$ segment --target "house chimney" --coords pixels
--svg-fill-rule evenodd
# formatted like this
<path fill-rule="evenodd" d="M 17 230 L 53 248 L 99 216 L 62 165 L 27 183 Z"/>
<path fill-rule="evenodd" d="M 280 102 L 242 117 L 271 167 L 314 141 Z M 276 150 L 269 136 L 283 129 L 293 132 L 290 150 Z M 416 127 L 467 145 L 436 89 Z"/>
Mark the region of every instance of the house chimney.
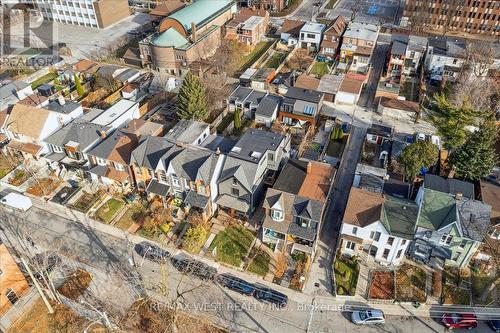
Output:
<path fill-rule="evenodd" d="M 216 155 L 220 155 L 221 152 L 219 147 L 217 147 L 215 153 Z"/>
<path fill-rule="evenodd" d="M 307 174 L 311 174 L 312 170 L 312 164 L 310 160 L 307 165 Z"/>
<path fill-rule="evenodd" d="M 463 194 L 461 192 L 457 192 L 455 195 L 455 199 L 457 200 L 461 200 L 463 198 Z"/>
<path fill-rule="evenodd" d="M 455 175 L 456 171 L 456 167 L 454 165 L 449 173 L 447 178 L 449 179 L 453 179 Z"/>
<path fill-rule="evenodd" d="M 195 43 L 197 39 L 197 35 L 196 24 L 193 22 L 191 22 L 191 39 L 193 43 Z"/>
<path fill-rule="evenodd" d="M 102 130 L 101 131 L 100 129 L 99 134 L 102 139 L 104 139 L 108 136 L 107 135 L 106 131 Z"/>
<path fill-rule="evenodd" d="M 59 95 L 57 98 L 58 102 L 61 106 L 64 105 L 65 105 L 65 100 L 63 96 Z"/>

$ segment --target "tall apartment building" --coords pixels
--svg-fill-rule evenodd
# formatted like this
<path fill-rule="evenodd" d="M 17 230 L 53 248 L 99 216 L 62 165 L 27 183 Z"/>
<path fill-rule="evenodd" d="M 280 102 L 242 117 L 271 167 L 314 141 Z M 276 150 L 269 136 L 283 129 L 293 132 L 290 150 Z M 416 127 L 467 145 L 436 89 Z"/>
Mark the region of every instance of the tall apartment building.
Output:
<path fill-rule="evenodd" d="M 411 24 L 415 26 L 420 26 L 424 25 L 433 29 L 437 29 L 447 31 L 464 32 L 474 34 L 479 34 L 496 36 L 500 36 L 500 1 L 496 0 L 407 0 L 403 16 Z"/>
<path fill-rule="evenodd" d="M 128 0 L 30 0 L 39 10 L 41 15 L 47 20 L 66 24 L 70 24 L 103 29 L 129 16 L 130 12 L 128 4 Z"/>

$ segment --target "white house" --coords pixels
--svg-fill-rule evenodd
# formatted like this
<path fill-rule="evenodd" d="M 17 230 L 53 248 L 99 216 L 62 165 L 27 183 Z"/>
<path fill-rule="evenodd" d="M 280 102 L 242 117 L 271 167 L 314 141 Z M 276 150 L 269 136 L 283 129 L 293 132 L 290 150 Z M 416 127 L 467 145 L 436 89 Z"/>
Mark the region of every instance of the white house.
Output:
<path fill-rule="evenodd" d="M 385 197 L 380 193 L 376 193 L 353 187 L 350 192 L 349 199 L 343 219 L 341 231 L 341 245 L 340 249 L 343 254 L 372 258 L 377 262 L 383 265 L 399 265 L 404 257 L 406 250 L 413 238 L 417 222 L 418 208 L 414 202 L 390 197 Z"/>
<path fill-rule="evenodd" d="M 300 31 L 299 42 L 301 48 L 313 49 L 318 52 L 321 42 L 323 38 L 323 34 L 327 25 L 313 22 L 306 22 L 306 24 L 302 27 Z"/>
<path fill-rule="evenodd" d="M 114 130 L 130 120 L 140 118 L 139 103 L 135 102 L 125 99 L 121 99 L 116 103 L 106 110 L 96 118 L 92 120 L 92 123 L 103 126 L 107 126 L 112 127 Z"/>
<path fill-rule="evenodd" d="M 438 81 L 442 81 L 444 78 L 450 81 L 454 81 L 457 77 L 464 63 L 465 58 L 466 40 L 454 37 L 440 36 L 429 37 L 429 41 L 425 61 L 425 68 L 429 75 L 431 80 Z"/>

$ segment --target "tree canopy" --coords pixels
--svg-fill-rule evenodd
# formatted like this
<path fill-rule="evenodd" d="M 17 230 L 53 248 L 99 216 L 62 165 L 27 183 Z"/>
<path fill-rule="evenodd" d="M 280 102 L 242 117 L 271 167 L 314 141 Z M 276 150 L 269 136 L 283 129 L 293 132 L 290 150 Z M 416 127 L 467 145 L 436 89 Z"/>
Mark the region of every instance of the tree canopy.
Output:
<path fill-rule="evenodd" d="M 489 175 L 497 160 L 495 149 L 495 144 L 498 138 L 498 128 L 493 120 L 487 120 L 482 125 L 479 130 L 471 134 L 466 141 L 465 144 L 452 154 L 450 158 L 450 162 L 456 169 L 456 175 L 460 178 L 473 181 Z"/>
<path fill-rule="evenodd" d="M 179 90 L 177 105 L 177 115 L 183 119 L 203 120 L 208 116 L 207 103 L 207 99 L 204 87 L 198 77 L 194 76 L 189 70 Z"/>
<path fill-rule="evenodd" d="M 432 142 L 417 141 L 405 147 L 399 158 L 399 162 L 404 170 L 405 178 L 409 181 L 413 181 L 414 178 L 419 174 L 422 167 L 428 168 L 433 165 L 437 162 L 439 150 Z"/>
<path fill-rule="evenodd" d="M 473 125 L 475 120 L 476 112 L 472 109 L 468 103 L 464 103 L 460 106 L 453 105 L 446 95 L 443 93 L 439 93 L 434 96 L 434 104 L 431 110 L 430 116 L 434 125 L 443 139 L 445 148 L 451 150 L 455 149 L 464 144 L 467 137 L 467 131 L 466 126 Z"/>

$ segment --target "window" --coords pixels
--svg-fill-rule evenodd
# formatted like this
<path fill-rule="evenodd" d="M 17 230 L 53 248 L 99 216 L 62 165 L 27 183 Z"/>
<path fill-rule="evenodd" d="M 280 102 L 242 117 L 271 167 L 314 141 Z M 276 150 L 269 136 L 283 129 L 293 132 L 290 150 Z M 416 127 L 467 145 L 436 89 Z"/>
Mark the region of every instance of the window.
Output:
<path fill-rule="evenodd" d="M 177 186 L 175 187 L 179 187 L 179 181 L 177 177 L 176 176 L 172 176 L 172 185 Z"/>
<path fill-rule="evenodd" d="M 270 152 L 269 154 L 268 152 L 268 160 L 270 161 L 274 161 L 274 154 Z"/>
<path fill-rule="evenodd" d="M 106 160 L 103 159 L 99 157 L 97 157 L 97 164 L 102 166 L 106 166 L 107 165 Z"/>
<path fill-rule="evenodd" d="M 401 245 L 404 246 L 406 244 L 406 240 L 404 239 L 403 238 Z"/>
<path fill-rule="evenodd" d="M 459 247 L 463 249 L 467 244 L 467 240 L 463 239 L 460 243 Z"/>
<path fill-rule="evenodd" d="M 385 259 L 387 259 L 390 252 L 390 249 L 384 249 L 384 251 L 382 257 Z"/>
<path fill-rule="evenodd" d="M 307 34 L 307 38 L 311 39 L 315 39 L 316 37 L 316 35 L 314 34 Z"/>
<path fill-rule="evenodd" d="M 370 237 L 372 240 L 379 241 L 381 234 L 380 232 L 376 232 L 372 231 L 370 234 Z"/>
<path fill-rule="evenodd" d="M 402 249 L 401 249 L 397 252 L 396 259 L 399 259 L 400 258 L 402 253 Z"/>
<path fill-rule="evenodd" d="M 355 248 L 355 243 L 350 241 L 347 241 L 345 247 L 346 249 L 350 250 L 354 250 Z"/>
<path fill-rule="evenodd" d="M 231 192 L 233 196 L 237 196 L 238 198 L 239 194 L 239 189 L 235 188 L 233 188 L 232 187 Z"/>
<path fill-rule="evenodd" d="M 17 296 L 13 290 L 9 288 L 6 292 L 6 296 L 11 304 L 13 305 L 18 301 L 18 297 Z"/>
<path fill-rule="evenodd" d="M 443 234 L 440 240 L 440 244 L 444 245 L 448 245 L 452 242 L 453 238 L 453 236 L 448 234 Z"/>
<path fill-rule="evenodd" d="M 64 150 L 60 147 L 55 145 L 51 145 L 53 152 L 58 153 L 62 153 L 63 151 Z"/>
<path fill-rule="evenodd" d="M 176 55 L 176 60 L 178 60 L 183 61 L 184 59 L 185 58 L 181 55 Z"/>
<path fill-rule="evenodd" d="M 310 220 L 301 217 L 300 219 L 299 217 L 299 222 L 301 226 L 305 228 L 309 227 Z"/>
<path fill-rule="evenodd" d="M 165 171 L 161 170 L 159 173 L 159 177 L 161 182 L 167 183 L 168 181 Z"/>
<path fill-rule="evenodd" d="M 119 163 L 114 162 L 113 164 L 115 169 L 119 171 L 125 171 L 125 169 L 123 165 Z"/>
<path fill-rule="evenodd" d="M 353 227 L 352 232 L 353 235 L 356 235 L 357 233 L 358 228 L 357 227 Z"/>
<path fill-rule="evenodd" d="M 457 252 L 459 251 L 455 252 L 452 255 L 451 260 L 453 261 L 457 261 L 461 255 L 461 252 Z"/>
<path fill-rule="evenodd" d="M 315 107 L 310 105 L 306 105 L 304 108 L 304 109 L 303 113 L 307 115 L 313 115 L 315 110 Z"/>
<path fill-rule="evenodd" d="M 280 221 L 284 220 L 283 219 L 283 212 L 281 210 L 273 209 L 272 212 L 272 216 L 273 220 Z"/>
<path fill-rule="evenodd" d="M 392 246 L 394 241 L 394 237 L 389 237 L 387 241 L 387 244 Z"/>
<path fill-rule="evenodd" d="M 238 182 L 236 178 L 233 178 L 232 180 L 232 184 L 233 186 L 237 186 L 238 184 Z"/>

